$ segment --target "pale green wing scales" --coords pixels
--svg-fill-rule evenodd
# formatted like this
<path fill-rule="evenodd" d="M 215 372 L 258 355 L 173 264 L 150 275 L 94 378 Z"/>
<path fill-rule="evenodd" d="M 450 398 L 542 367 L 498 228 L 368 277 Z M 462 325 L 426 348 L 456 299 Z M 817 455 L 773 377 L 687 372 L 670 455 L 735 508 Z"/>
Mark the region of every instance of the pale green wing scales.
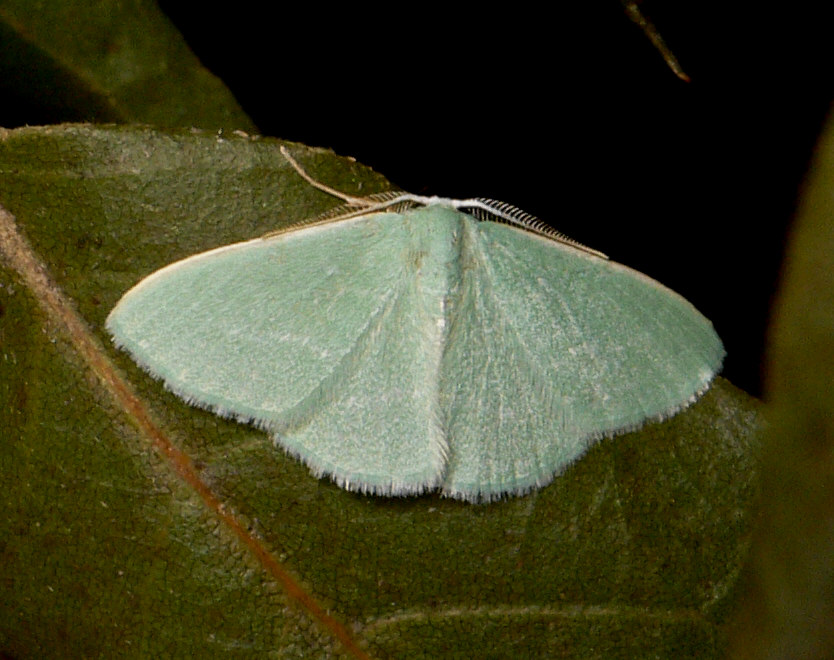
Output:
<path fill-rule="evenodd" d="M 724 349 L 710 322 L 685 299 L 639 272 L 529 232 L 500 223 L 468 221 L 462 250 L 465 278 L 459 305 L 451 325 L 441 378 L 442 404 L 452 451 L 443 490 L 451 496 L 489 500 L 507 493 L 522 493 L 548 482 L 585 451 L 590 441 L 671 415 L 695 400 L 712 380 L 724 357 Z"/>
<path fill-rule="evenodd" d="M 316 475 L 326 474 L 347 488 L 384 494 L 418 493 L 441 483 L 448 450 L 436 415 L 437 365 L 442 348 L 431 304 L 414 277 L 419 260 L 425 270 L 440 253 L 427 243 L 452 228 L 410 222 L 407 217 L 375 214 L 226 246 L 179 261 L 152 274 L 127 293 L 111 313 L 106 324 L 116 341 L 142 366 L 188 402 L 271 430 L 282 447 L 308 464 Z M 434 269 L 444 278 L 448 269 Z"/>

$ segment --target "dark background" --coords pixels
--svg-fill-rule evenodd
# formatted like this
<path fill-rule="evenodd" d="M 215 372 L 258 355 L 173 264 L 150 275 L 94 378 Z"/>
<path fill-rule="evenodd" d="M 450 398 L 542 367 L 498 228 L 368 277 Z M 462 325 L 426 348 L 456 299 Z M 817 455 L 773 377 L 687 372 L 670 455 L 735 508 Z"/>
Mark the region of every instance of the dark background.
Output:
<path fill-rule="evenodd" d="M 771 13 L 761 5 L 644 2 L 642 6 L 693 81 L 678 80 L 617 2 L 586 2 L 573 6 L 553 5 L 557 13 L 507 5 L 494 12 L 480 6 L 465 15 L 453 14 L 451 5 L 404 14 L 334 15 L 332 9 L 309 6 L 296 15 L 264 13 L 264 3 L 237 1 L 224 16 L 198 17 L 175 1 L 161 3 L 203 62 L 227 83 L 263 133 L 330 148 L 370 165 L 411 192 L 457 197 L 480 195 L 505 200 L 541 217 L 560 230 L 657 279 L 689 298 L 715 325 L 729 350 L 723 374 L 753 395 L 760 393 L 762 353 L 770 301 L 776 287 L 785 237 L 814 143 L 832 95 L 831 61 L 823 16 L 786 5 Z"/>
<path fill-rule="evenodd" d="M 372 166 L 405 190 L 452 197 L 485 196 L 508 201 L 546 220 L 560 230 L 661 281 L 691 300 L 715 325 L 729 350 L 723 375 L 752 394 L 761 392 L 761 361 L 770 300 L 775 291 L 786 234 L 802 180 L 833 91 L 826 22 L 820 16 L 787 6 L 770 15 L 762 5 L 645 2 L 641 7 L 658 28 L 692 80 L 688 84 L 676 78 L 618 2 L 586 2 L 532 11 L 521 5 L 501 5 L 497 12 L 478 6 L 467 14 L 454 14 L 452 5 L 397 14 L 342 15 L 318 5 L 265 13 L 263 2 L 237 1 L 223 15 L 197 16 L 177 2 L 160 3 L 204 63 L 226 82 L 263 133 L 327 147 Z"/>
<path fill-rule="evenodd" d="M 761 367 L 770 303 L 776 289 L 784 245 L 800 187 L 834 88 L 831 68 L 829 23 L 821 11 L 792 2 L 769 11 L 767 6 L 729 2 L 716 6 L 690 0 L 646 0 L 641 4 L 691 78 L 689 84 L 678 79 L 616 0 L 550 4 L 532 11 L 522 4 L 462 9 L 457 5 L 393 4 L 365 12 L 353 2 L 336 6 L 239 0 L 202 6 L 168 0 L 159 3 L 205 65 L 227 84 L 263 134 L 331 148 L 373 167 L 406 191 L 452 197 L 485 196 L 515 204 L 575 238 L 679 291 L 713 321 L 728 350 L 723 375 L 752 394 L 761 394 Z M 19 123 L 40 123 L 27 114 Z"/>

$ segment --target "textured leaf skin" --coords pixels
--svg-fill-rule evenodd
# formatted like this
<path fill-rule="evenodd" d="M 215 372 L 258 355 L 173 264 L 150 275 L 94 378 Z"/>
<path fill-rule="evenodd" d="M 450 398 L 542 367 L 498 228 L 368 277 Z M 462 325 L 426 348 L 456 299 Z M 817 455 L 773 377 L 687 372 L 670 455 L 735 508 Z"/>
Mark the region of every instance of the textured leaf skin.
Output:
<path fill-rule="evenodd" d="M 0 199 L 119 372 L 128 378 L 169 439 L 191 457 L 203 481 L 307 590 L 344 622 L 373 657 L 441 656 L 461 650 L 474 655 L 526 653 L 532 657 L 632 657 L 674 651 L 676 657 L 718 657 L 723 649 L 723 628 L 747 545 L 750 502 L 756 491 L 757 402 L 720 378 L 699 402 L 675 418 L 599 444 L 550 486 L 530 495 L 477 507 L 436 496 L 390 499 L 353 494 L 311 476 L 304 466 L 275 450 L 267 433 L 188 407 L 111 346 L 103 322 L 123 292 L 144 275 L 185 256 L 264 233 L 325 210 L 333 201 L 298 181 L 271 141 L 133 128 L 64 126 L 0 133 Z M 339 652 L 328 629 L 314 622 L 285 593 L 174 472 L 78 356 L 77 347 L 22 284 L 19 275 L 4 268 L 0 293 L 0 397 L 3 597 L 0 601 L 0 647 L 10 655 L 81 656 L 124 654 L 325 657 Z M 302 163 L 318 178 L 349 192 L 381 190 L 385 182 L 359 166 L 322 151 L 310 151 Z"/>

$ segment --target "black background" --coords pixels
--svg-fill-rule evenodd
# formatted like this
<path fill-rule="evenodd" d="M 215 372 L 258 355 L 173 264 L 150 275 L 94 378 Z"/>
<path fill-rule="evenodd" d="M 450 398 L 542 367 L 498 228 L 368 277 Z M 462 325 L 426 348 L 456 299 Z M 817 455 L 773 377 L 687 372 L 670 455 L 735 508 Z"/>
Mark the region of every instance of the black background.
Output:
<path fill-rule="evenodd" d="M 279 3 L 239 0 L 195 7 L 192 3 L 159 2 L 203 63 L 228 85 L 263 134 L 331 148 L 373 167 L 407 191 L 451 197 L 485 196 L 515 204 L 569 235 L 679 291 L 713 321 L 729 352 L 723 375 L 753 395 L 761 392 L 761 365 L 770 303 L 777 286 L 780 262 L 800 186 L 833 92 L 828 21 L 797 3 L 772 8 L 759 4 L 645 1 L 641 8 L 659 29 L 693 81 L 679 81 L 616 0 L 539 5 L 505 4 L 489 10 L 486 6 L 393 4 L 365 12 L 357 4 Z"/>
<path fill-rule="evenodd" d="M 160 3 L 204 63 L 226 82 L 263 133 L 330 148 L 368 164 L 407 191 L 452 197 L 485 196 L 508 201 L 542 218 L 560 230 L 661 281 L 691 300 L 715 325 L 729 350 L 723 375 L 752 394 L 761 393 L 761 366 L 770 302 L 776 288 L 785 238 L 802 180 L 832 94 L 830 41 L 822 16 L 786 5 L 771 13 L 762 5 L 645 2 L 643 6 L 693 81 L 680 82 L 616 1 L 542 5 L 536 10 L 520 5 L 478 6 L 462 14 L 454 5 L 404 7 L 360 15 L 352 5 L 341 15 L 319 4 L 266 11 L 264 3 L 239 1 L 214 16 L 198 16 L 175 2 Z"/>

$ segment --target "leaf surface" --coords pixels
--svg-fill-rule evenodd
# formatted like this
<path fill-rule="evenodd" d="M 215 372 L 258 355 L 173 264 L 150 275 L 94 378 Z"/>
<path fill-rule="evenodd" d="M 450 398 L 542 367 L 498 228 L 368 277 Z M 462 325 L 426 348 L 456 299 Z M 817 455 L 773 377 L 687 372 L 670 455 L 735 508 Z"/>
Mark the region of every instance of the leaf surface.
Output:
<path fill-rule="evenodd" d="M 223 83 L 202 65 L 167 18 L 151 0 L 131 0 L 124 2 L 109 0 L 63 0 L 59 2 L 31 2 L 27 0 L 5 0 L 0 5 L 0 95 L 4 100 L 0 123 L 8 125 L 56 123 L 62 121 L 105 121 L 150 123 L 159 126 L 195 126 L 215 130 L 221 129 L 255 131 L 255 127 Z"/>
<path fill-rule="evenodd" d="M 834 563 L 834 423 L 834 213 L 834 121 L 829 115 L 807 177 L 786 253 L 780 290 L 775 303 L 768 348 L 767 415 L 771 423 L 763 440 L 762 491 L 753 548 L 745 571 L 743 607 L 737 615 L 731 657 L 741 659 L 790 657 L 829 658 L 834 654 Z"/>
<path fill-rule="evenodd" d="M 280 154 L 275 140 L 137 128 L 67 125 L 0 132 L 0 202 L 9 213 L 0 225 L 0 404 L 2 503 L 0 533 L 5 594 L 0 609 L 0 648 L 13 655 L 71 656 L 109 654 L 309 657 L 367 653 L 374 657 L 528 656 L 533 657 L 716 657 L 724 647 L 723 624 L 733 600 L 740 566 L 746 554 L 751 502 L 757 488 L 756 431 L 761 421 L 757 402 L 720 377 L 701 401 L 673 419 L 598 444 L 549 487 L 524 497 L 478 506 L 432 496 L 395 499 L 360 496 L 313 477 L 305 467 L 276 449 L 265 433 L 187 406 L 113 348 L 102 327 L 107 314 L 126 289 L 157 268 L 193 253 L 262 234 L 327 210 L 335 201 L 301 181 Z M 294 148 L 311 174 L 338 189 L 361 195 L 384 190 L 387 182 L 362 166 L 322 150 Z"/>

